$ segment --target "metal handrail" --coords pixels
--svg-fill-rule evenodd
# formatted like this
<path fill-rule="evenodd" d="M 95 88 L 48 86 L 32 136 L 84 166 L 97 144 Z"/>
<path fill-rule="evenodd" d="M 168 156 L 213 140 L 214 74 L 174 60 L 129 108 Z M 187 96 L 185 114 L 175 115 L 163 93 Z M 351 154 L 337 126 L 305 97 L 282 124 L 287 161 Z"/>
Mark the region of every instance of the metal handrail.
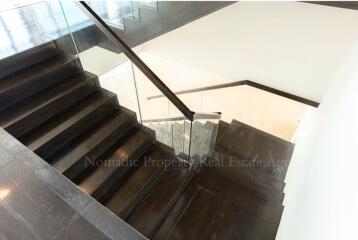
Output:
<path fill-rule="evenodd" d="M 194 116 L 194 112 L 189 109 L 162 81 L 139 57 L 138 55 L 134 53 L 130 47 L 107 25 L 94 11 L 87 3 L 83 1 L 78 1 L 80 2 L 75 2 L 80 8 L 90 19 L 94 21 L 95 24 L 110 40 L 115 43 L 132 62 L 136 65 L 155 86 L 176 106 L 183 114 L 188 120 L 193 121 Z"/>

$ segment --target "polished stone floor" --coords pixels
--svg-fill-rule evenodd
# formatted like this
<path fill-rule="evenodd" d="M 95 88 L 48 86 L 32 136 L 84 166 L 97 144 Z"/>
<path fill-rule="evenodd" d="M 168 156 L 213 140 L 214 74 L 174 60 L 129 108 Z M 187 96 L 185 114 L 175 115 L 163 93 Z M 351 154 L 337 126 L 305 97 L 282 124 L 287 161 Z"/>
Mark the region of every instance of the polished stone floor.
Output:
<path fill-rule="evenodd" d="M 282 203 L 283 197 L 282 189 L 284 185 L 282 179 L 286 171 L 278 170 L 276 166 L 247 168 L 230 166 L 227 162 L 228 158 L 218 158 L 218 156 L 233 156 L 250 157 L 251 154 L 262 159 L 275 158 L 285 159 L 287 166 L 293 149 L 292 144 L 267 134 L 236 121 L 230 124 L 221 122 L 214 158 L 199 168 L 197 173 L 169 213 L 157 232 L 153 239 L 243 239 L 247 240 L 256 239 L 274 239 L 283 209 Z M 74 185 L 44 161 L 33 153 L 2 129 L 0 129 L 0 229 L 1 237 L 5 239 L 143 239 L 145 238 Z M 244 154 L 248 149 L 252 149 L 248 156 Z M 250 145 L 256 143 L 256 148 Z"/>
<path fill-rule="evenodd" d="M 293 144 L 234 120 L 231 124 L 220 122 L 216 146 L 216 154 L 198 169 L 197 173 L 172 210 L 154 239 L 174 239 L 178 240 L 199 239 L 218 239 L 271 240 L 275 238 L 280 221 L 283 209 L 282 201 L 284 196 L 283 191 L 284 184 L 283 180 L 292 154 Z M 264 164 L 257 164 L 259 160 Z M 276 164 L 271 164 L 272 160 Z"/>
<path fill-rule="evenodd" d="M 28 149 L 2 129 L 0 129 L 0 217 L 0 239 L 42 239 L 46 240 L 51 239 L 71 239 L 75 240 L 82 239 L 146 239 L 123 221 L 114 215 L 92 198 L 83 192 L 44 161 Z"/>

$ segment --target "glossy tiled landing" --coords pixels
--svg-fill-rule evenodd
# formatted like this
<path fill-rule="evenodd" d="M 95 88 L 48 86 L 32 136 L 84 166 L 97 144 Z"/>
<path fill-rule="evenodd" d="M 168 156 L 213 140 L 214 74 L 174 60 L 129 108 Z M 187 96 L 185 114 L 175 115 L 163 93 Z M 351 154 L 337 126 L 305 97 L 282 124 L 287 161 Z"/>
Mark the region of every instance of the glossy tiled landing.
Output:
<path fill-rule="evenodd" d="M 271 240 L 275 238 L 276 233 L 282 212 L 283 208 L 279 201 L 275 201 L 264 198 L 249 189 L 236 184 L 216 175 L 203 173 L 199 173 L 178 201 L 171 214 L 165 222 L 172 222 L 168 235 L 159 236 L 160 231 L 156 239 L 175 239 L 179 240 L 212 239 L 219 239 L 232 240 L 236 239 L 251 240 L 255 239 L 266 240 Z"/>
<path fill-rule="evenodd" d="M 184 240 L 193 239 L 258 240 L 274 240 L 276 235 L 283 209 L 282 203 L 285 171 L 291 157 L 293 145 L 288 142 L 237 121 L 230 123 L 220 122 L 219 131 L 216 144 L 216 153 L 204 165 L 200 166 L 194 178 L 181 196 L 156 235 L 155 239 L 167 239 Z M 231 164 L 232 160 L 239 161 L 249 161 L 252 165 L 242 166 Z M 285 166 L 271 165 L 264 164 L 272 161 L 277 162 L 282 161 Z M 259 159 L 264 165 L 255 165 Z"/>
<path fill-rule="evenodd" d="M 46 240 L 51 239 L 72 239 L 76 240 L 81 239 L 146 239 L 123 221 L 115 216 L 82 191 L 56 171 L 49 165 L 33 153 L 2 129 L 0 129 L 0 217 L 0 239 L 42 239 Z"/>

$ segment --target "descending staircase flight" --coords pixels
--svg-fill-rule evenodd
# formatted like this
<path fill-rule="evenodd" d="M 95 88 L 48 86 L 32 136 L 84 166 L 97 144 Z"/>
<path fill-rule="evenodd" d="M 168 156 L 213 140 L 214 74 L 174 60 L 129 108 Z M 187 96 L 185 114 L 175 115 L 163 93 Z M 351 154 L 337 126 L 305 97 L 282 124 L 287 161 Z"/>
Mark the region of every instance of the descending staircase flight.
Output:
<path fill-rule="evenodd" d="M 155 133 L 137 122 L 135 113 L 119 105 L 117 101 L 116 95 L 100 87 L 97 77 L 82 70 L 78 59 L 67 56 L 57 49 L 55 44 L 50 42 L 2 60 L 0 75 L 0 125 L 24 144 L 85 191 L 135 228 L 145 235 L 149 237 L 154 233 L 190 180 L 191 175 L 186 168 L 171 168 L 158 163 L 167 160 L 176 161 L 174 153 L 172 149 L 156 141 Z"/>
<path fill-rule="evenodd" d="M 234 120 L 231 124 L 220 121 L 214 154 L 208 159 L 221 165 L 202 165 L 193 172 L 180 165 L 173 148 L 157 141 L 155 130 L 161 138 L 165 139 L 165 133 L 159 131 L 163 123 L 148 123 L 151 129 L 138 123 L 134 112 L 119 105 L 116 95 L 102 88 L 96 76 L 83 70 L 77 57 L 68 56 L 59 50 L 54 42 L 50 42 L 9 57 L 0 61 L 0 126 L 11 134 L 83 190 L 94 198 L 145 236 L 152 239 L 274 239 L 282 213 L 284 179 L 293 149 L 293 144 Z M 233 160 L 245 160 L 251 167 L 234 167 L 230 165 Z M 196 128 L 206 132 L 208 125 L 200 125 Z M 182 128 L 179 124 L 172 126 Z"/>

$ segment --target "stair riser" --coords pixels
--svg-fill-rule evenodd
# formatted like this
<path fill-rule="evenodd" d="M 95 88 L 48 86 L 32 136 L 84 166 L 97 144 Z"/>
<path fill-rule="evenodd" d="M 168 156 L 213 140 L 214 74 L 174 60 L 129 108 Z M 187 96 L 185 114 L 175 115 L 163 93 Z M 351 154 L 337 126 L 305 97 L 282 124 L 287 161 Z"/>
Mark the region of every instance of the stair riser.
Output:
<path fill-rule="evenodd" d="M 112 194 L 115 189 L 114 189 L 117 185 L 117 184 L 121 179 L 128 171 L 131 167 L 124 164 L 125 165 L 121 167 L 115 172 L 101 185 L 97 188 L 95 192 L 93 192 L 92 197 L 100 201 L 101 199 L 105 199 L 110 195 Z M 140 146 L 136 150 L 129 158 L 131 160 L 139 160 L 141 156 L 147 152 L 148 150 L 154 143 L 153 139 L 151 139 L 145 142 Z"/>
<path fill-rule="evenodd" d="M 156 223 L 151 230 L 148 235 L 148 239 L 149 237 L 151 239 L 162 223 L 165 219 L 176 202 L 184 191 L 185 189 L 188 185 L 192 178 L 193 177 L 187 177 L 183 183 L 179 186 L 175 194 L 170 200 L 164 213 Z"/>
<path fill-rule="evenodd" d="M 97 124 L 98 122 L 111 114 L 115 108 L 112 101 L 107 101 L 107 102 L 82 119 L 63 131 L 47 142 L 43 145 L 36 149 L 32 149 L 33 151 L 44 159 L 52 159 L 59 149 L 63 148 L 67 144 L 74 139 L 84 132 Z"/>
<path fill-rule="evenodd" d="M 74 104 L 90 94 L 96 89 L 88 82 L 73 90 L 67 94 L 64 95 L 43 107 L 34 111 L 29 115 L 16 122 L 5 128 L 8 132 L 14 136 L 14 137 L 19 138 L 36 127 L 40 125 L 52 117 Z"/>
<path fill-rule="evenodd" d="M 159 240 L 168 239 L 166 238 L 170 231 L 180 219 L 181 215 L 183 214 L 190 203 L 191 199 L 193 198 L 199 187 L 196 185 L 189 185 L 183 192 L 175 204 L 175 205 L 162 223 L 160 227 L 156 232 L 152 238 L 154 240 Z"/>
<path fill-rule="evenodd" d="M 0 111 L 28 97 L 32 96 L 41 91 L 52 86 L 79 71 L 77 65 L 76 61 L 79 60 L 74 60 L 60 66 L 56 69 L 50 72 L 45 72 L 41 75 L 27 82 L 12 88 L 8 89 L 0 94 Z"/>
<path fill-rule="evenodd" d="M 58 51 L 54 43 L 49 43 L 51 44 L 46 44 L 33 48 L 29 50 L 12 56 L 5 59 L 0 62 L 0 79 L 7 77 L 25 68 L 29 67 L 34 64 L 38 63 L 42 61 L 50 58 L 58 54 Z"/>
<path fill-rule="evenodd" d="M 135 123 L 135 119 L 134 118 L 129 120 L 124 124 L 120 127 L 114 130 L 113 131 L 106 139 L 99 144 L 87 154 L 83 157 L 77 160 L 75 164 L 74 164 L 68 169 L 63 172 L 63 173 L 67 178 L 72 179 L 72 180 L 78 176 L 84 171 L 91 166 L 89 162 L 89 156 L 91 161 L 95 161 L 102 156 L 105 152 L 125 135 L 132 127 Z"/>
<path fill-rule="evenodd" d="M 137 196 L 130 202 L 130 205 L 117 215 L 119 216 L 119 217 L 123 219 L 127 219 L 131 213 L 132 213 L 135 208 L 144 198 L 147 194 L 157 182 L 161 177 L 163 174 L 163 173 L 162 169 L 158 169 L 153 175 L 149 181 L 147 181 L 143 187 L 143 190 L 139 192 Z"/>
<path fill-rule="evenodd" d="M 223 167 L 215 169 L 215 172 L 212 172 L 208 167 L 207 171 L 211 173 L 213 176 L 217 175 L 226 178 L 235 183 L 246 188 L 256 192 L 261 198 L 281 202 L 284 196 L 283 192 L 284 184 L 283 182 L 273 179 L 269 175 L 265 175 L 260 172 L 253 172 L 250 174 L 245 174 L 245 172 L 237 172 L 238 168 L 230 168 L 227 166 L 223 166 Z M 226 162 L 227 161 L 220 157 L 219 159 L 223 159 L 220 161 Z M 245 170 L 249 171 L 250 169 Z"/>

